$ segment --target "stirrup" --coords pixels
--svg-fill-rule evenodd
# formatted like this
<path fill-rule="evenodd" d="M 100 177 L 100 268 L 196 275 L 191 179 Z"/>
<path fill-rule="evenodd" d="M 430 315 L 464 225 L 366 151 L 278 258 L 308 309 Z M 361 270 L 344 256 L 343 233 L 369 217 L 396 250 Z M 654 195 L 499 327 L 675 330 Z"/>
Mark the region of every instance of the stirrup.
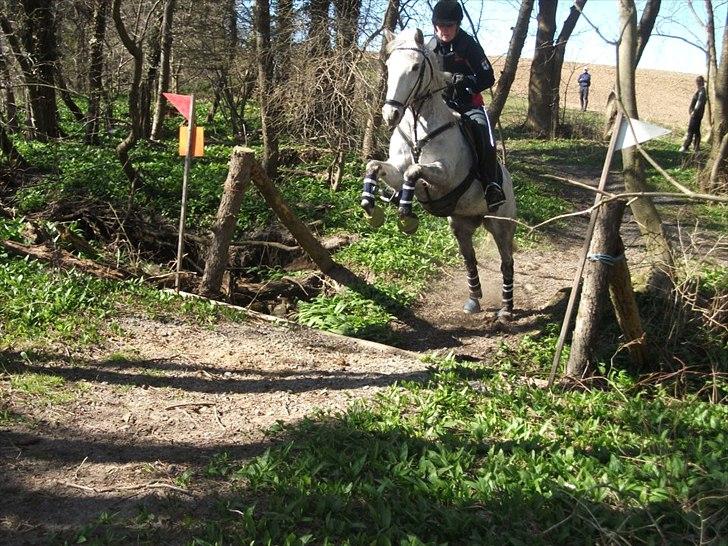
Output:
<path fill-rule="evenodd" d="M 485 192 L 485 197 L 489 212 L 496 212 L 499 207 L 506 201 L 505 195 L 501 187 L 494 182 L 490 182 L 486 187 Z"/>

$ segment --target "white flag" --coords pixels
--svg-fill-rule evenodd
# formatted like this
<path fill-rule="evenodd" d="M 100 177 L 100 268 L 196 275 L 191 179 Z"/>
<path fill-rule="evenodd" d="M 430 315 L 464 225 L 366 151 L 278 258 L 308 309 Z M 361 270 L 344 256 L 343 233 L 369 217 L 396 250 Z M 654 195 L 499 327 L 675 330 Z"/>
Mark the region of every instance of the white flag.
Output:
<path fill-rule="evenodd" d="M 671 133 L 670 130 L 659 126 L 650 124 L 636 119 L 629 118 L 629 122 L 623 118 L 618 134 L 616 142 L 616 149 L 621 150 L 663 135 Z"/>

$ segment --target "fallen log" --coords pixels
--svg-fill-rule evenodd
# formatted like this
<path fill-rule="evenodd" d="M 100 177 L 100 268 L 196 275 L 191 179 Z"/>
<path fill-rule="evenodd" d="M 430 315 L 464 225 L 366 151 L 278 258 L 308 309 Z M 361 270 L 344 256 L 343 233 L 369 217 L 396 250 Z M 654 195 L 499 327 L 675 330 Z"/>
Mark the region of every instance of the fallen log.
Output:
<path fill-rule="evenodd" d="M 56 267 L 63 269 L 76 269 L 95 276 L 101 278 L 113 280 L 125 280 L 134 276 L 126 270 L 101 264 L 89 259 L 79 258 L 64 250 L 60 249 L 51 249 L 44 245 L 27 245 L 8 240 L 0 241 L 3 248 L 9 252 L 16 255 L 33 258 L 45 262 L 49 263 Z"/>

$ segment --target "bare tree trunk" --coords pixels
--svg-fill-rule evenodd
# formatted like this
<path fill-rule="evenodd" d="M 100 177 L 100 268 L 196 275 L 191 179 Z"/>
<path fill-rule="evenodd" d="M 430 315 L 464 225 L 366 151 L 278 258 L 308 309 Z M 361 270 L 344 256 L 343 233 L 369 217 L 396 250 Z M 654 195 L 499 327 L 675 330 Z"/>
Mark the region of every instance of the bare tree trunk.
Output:
<path fill-rule="evenodd" d="M 319 57 L 323 55 L 331 49 L 329 31 L 329 11 L 332 0 L 310 0 L 309 5 L 309 23 L 310 25 L 307 38 L 311 51 L 312 57 Z"/>
<path fill-rule="evenodd" d="M 153 140 L 159 140 L 162 135 L 164 116 L 166 109 L 165 99 L 163 93 L 169 90 L 170 75 L 171 67 L 170 68 L 173 39 L 173 19 L 176 6 L 176 0 L 166 0 L 163 13 L 160 60 L 160 67 L 156 99 L 150 137 Z"/>
<path fill-rule="evenodd" d="M 498 80 L 492 101 L 488 109 L 488 114 L 493 125 L 497 124 L 507 99 L 516 74 L 523 47 L 528 31 L 530 20 L 530 16 L 533 9 L 534 0 L 521 0 L 521 4 L 517 20 L 513 30 L 506 59 L 503 70 Z"/>
<path fill-rule="evenodd" d="M 100 110 L 102 94 L 103 56 L 103 50 L 106 32 L 108 0 L 96 0 L 93 17 L 94 27 L 93 35 L 90 46 L 89 73 L 89 105 L 86 117 L 85 140 L 86 144 L 98 144 L 99 140 L 98 136 L 100 123 Z"/>
<path fill-rule="evenodd" d="M 553 100 L 553 89 L 550 59 L 553 54 L 553 42 L 556 29 L 555 19 L 558 0 L 539 0 L 539 12 L 537 17 L 538 27 L 534 55 L 531 66 L 529 85 L 529 99 L 526 126 L 538 136 L 546 136 L 550 133 L 551 111 Z"/>
<path fill-rule="evenodd" d="M 142 182 L 138 172 L 133 165 L 129 156 L 129 152 L 136 144 L 141 133 L 141 117 L 139 109 L 141 80 L 144 57 L 142 48 L 131 39 L 121 18 L 120 9 L 121 0 L 113 0 L 112 9 L 112 17 L 122 42 L 133 58 L 133 76 L 128 99 L 130 123 L 130 131 L 126 138 L 116 147 L 116 152 L 122 167 L 123 171 L 130 183 L 129 208 L 131 208 L 132 201 L 138 185 Z"/>
<path fill-rule="evenodd" d="M 582 378 L 594 372 L 597 363 L 596 352 L 598 338 L 601 331 L 600 324 L 606 307 L 608 278 L 610 277 L 610 266 L 602 261 L 590 261 L 586 266 L 580 301 L 569 359 L 566 371 L 568 376 Z M 594 236 L 590 248 L 590 256 L 599 255 L 616 256 L 622 252 L 619 236 L 619 231 L 625 204 L 619 201 L 612 201 L 591 214 L 597 214 Z"/>
<path fill-rule="evenodd" d="M 630 206 L 644 239 L 651 268 L 647 281 L 651 289 L 666 290 L 670 288 L 673 265 L 671 247 L 658 212 L 650 197 L 640 197 L 633 200 Z M 633 0 L 618 0 L 620 20 L 621 36 L 618 47 L 618 62 L 617 95 L 621 100 L 627 116 L 634 119 L 639 119 L 636 100 L 635 83 L 637 29 L 636 22 L 636 8 Z M 630 192 L 649 192 L 645 179 L 643 165 L 635 147 L 622 149 L 622 157 L 625 187 Z"/>
<path fill-rule="evenodd" d="M 268 176 L 273 179 L 277 173 L 278 153 L 279 155 L 277 132 L 276 128 L 277 116 L 272 103 L 269 99 L 271 94 L 273 71 L 271 44 L 270 7 L 268 0 L 256 0 L 255 7 L 255 23 L 256 43 L 258 59 L 258 93 L 261 115 L 261 126 L 263 141 L 263 166 Z"/>
<path fill-rule="evenodd" d="M 362 144 L 361 157 L 365 160 L 370 159 L 376 147 L 376 134 L 381 125 L 382 120 L 381 111 L 385 98 L 386 88 L 386 77 L 385 56 L 386 44 L 384 40 L 379 52 L 379 68 L 376 87 L 369 111 Z M 400 0 L 389 0 L 387 10 L 382 24 L 382 28 L 393 32 L 395 28 L 399 12 Z"/>
<path fill-rule="evenodd" d="M 707 164 L 702 175 L 701 187 L 712 192 L 716 191 L 728 182 L 728 157 L 726 153 L 726 135 L 728 135 L 728 14 L 727 12 L 722 41 L 721 54 L 721 61 L 716 73 L 712 86 L 715 91 L 715 102 L 713 106 L 713 136 L 711 149 Z"/>
<path fill-rule="evenodd" d="M 661 5 L 661 0 L 647 0 L 641 16 L 637 31 L 637 42 L 634 63 L 635 67 L 637 66 L 650 37 L 656 21 Z"/>
<path fill-rule="evenodd" d="M 336 48 L 340 50 L 349 50 L 355 42 L 357 34 L 358 21 L 361 8 L 361 0 L 333 0 L 334 7 L 336 12 L 335 23 L 336 21 Z"/>
<path fill-rule="evenodd" d="M 637 49 L 634 60 L 634 65 L 636 69 L 650 36 L 656 20 L 661 4 L 661 0 L 647 0 L 640 21 L 637 31 Z M 605 126 L 604 135 L 606 139 L 613 126 L 618 107 L 618 103 L 616 94 L 616 90 L 612 90 L 609 94 L 605 111 Z"/>
<path fill-rule="evenodd" d="M 152 30 L 147 41 L 150 53 L 148 56 L 148 66 L 147 73 L 140 87 L 139 109 L 140 115 L 140 127 L 141 129 L 140 138 L 149 139 L 151 135 L 153 110 L 152 112 L 153 92 L 158 87 L 158 79 L 159 65 L 161 58 L 161 21 L 159 26 L 155 25 Z"/>
<path fill-rule="evenodd" d="M 14 133 L 19 131 L 19 126 L 15 96 L 13 89 L 13 84 L 1 41 L 0 44 L 0 86 L 3 90 L 3 95 L 7 119 L 6 126 L 9 133 Z"/>
<path fill-rule="evenodd" d="M 4 14 L 0 12 L 0 27 L 4 33 L 11 50 L 22 71 L 28 99 L 29 107 L 31 137 L 43 139 L 60 137 L 60 131 L 55 89 L 53 56 L 55 48 L 55 34 L 52 3 L 39 0 L 24 0 L 22 4 L 25 12 L 26 24 L 22 34 L 23 42 L 22 46 L 13 26 Z"/>
<path fill-rule="evenodd" d="M 728 131 L 723 136 L 721 143 L 715 156 L 711 155 L 712 166 L 710 172 L 710 183 L 709 187 L 710 191 L 716 191 L 725 189 L 728 185 L 727 175 L 728 167 Z"/>
<path fill-rule="evenodd" d="M 561 76 L 565 54 L 565 48 L 579 18 L 582 10 L 588 0 L 575 0 L 571 8 L 568 16 L 564 23 L 554 46 L 553 55 L 550 60 L 551 66 L 551 81 L 553 96 L 552 100 L 551 113 L 550 134 L 551 138 L 556 138 L 559 128 L 559 107 Z"/>
<path fill-rule="evenodd" d="M 21 170 L 25 170 L 29 167 L 25 159 L 16 148 L 5 129 L 5 125 L 0 118 L 0 152 L 7 157 L 10 164 Z"/>
<path fill-rule="evenodd" d="M 614 311 L 634 367 L 637 372 L 646 371 L 649 360 L 646 349 L 645 334 L 642 325 L 632 283 L 629 269 L 626 259 L 618 259 L 610 268 L 608 277 L 610 297 Z M 624 244 L 618 233 L 614 248 L 614 257 L 624 256 Z M 625 209 L 623 203 L 621 209 Z M 622 216 L 620 212 L 620 223 Z"/>
<path fill-rule="evenodd" d="M 219 294 L 221 284 L 228 259 L 228 251 L 235 229 L 237 216 L 239 212 L 245 192 L 250 183 L 250 179 L 252 164 L 255 158 L 251 149 L 235 147 L 231 155 L 229 171 L 224 186 L 223 192 L 216 219 L 211 228 L 212 236 L 201 284 L 200 294 L 209 297 L 213 297 Z"/>
<path fill-rule="evenodd" d="M 79 106 L 75 103 L 67 86 L 60 67 L 60 63 L 58 59 L 56 59 L 55 68 L 55 77 L 59 93 L 62 100 L 77 122 L 82 123 L 85 121 L 85 117 Z"/>

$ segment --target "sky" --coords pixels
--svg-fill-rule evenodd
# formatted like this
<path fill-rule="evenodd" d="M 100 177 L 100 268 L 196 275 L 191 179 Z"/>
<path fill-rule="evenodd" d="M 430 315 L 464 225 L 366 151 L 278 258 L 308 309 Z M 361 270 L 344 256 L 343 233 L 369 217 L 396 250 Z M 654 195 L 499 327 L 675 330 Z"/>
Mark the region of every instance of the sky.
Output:
<path fill-rule="evenodd" d="M 699 44 L 704 47 L 705 33 L 703 26 L 690 9 L 688 0 L 662 0 L 660 14 L 639 65 L 637 69 L 652 69 L 699 74 L 705 74 L 705 53 L 687 41 Z M 565 60 L 586 64 L 615 65 L 616 47 L 606 41 L 617 42 L 619 28 L 617 0 L 588 0 L 567 45 Z M 490 60 L 506 53 L 512 32 L 511 28 L 517 18 L 520 0 L 465 0 L 464 5 L 477 27 L 480 19 L 479 40 Z M 714 0 L 717 48 L 720 48 L 728 5 L 728 0 Z M 536 0 L 527 39 L 522 52 L 522 58 L 532 58 L 535 44 L 536 16 L 539 4 Z M 557 36 L 573 3 L 571 0 L 560 0 L 557 14 Z M 693 0 L 693 5 L 697 14 L 705 21 L 705 9 L 704 0 Z M 637 0 L 638 22 L 645 0 Z M 466 17 L 463 22 L 463 29 L 472 34 L 472 29 Z M 659 36 L 658 34 L 681 36 L 683 40 Z"/>

